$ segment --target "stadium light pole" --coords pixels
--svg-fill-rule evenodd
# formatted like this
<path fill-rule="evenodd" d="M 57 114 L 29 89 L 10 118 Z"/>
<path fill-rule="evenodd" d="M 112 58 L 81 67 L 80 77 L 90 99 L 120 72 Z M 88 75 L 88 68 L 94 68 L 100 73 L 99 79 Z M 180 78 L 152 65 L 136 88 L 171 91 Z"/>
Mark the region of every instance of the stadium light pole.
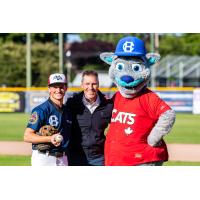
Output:
<path fill-rule="evenodd" d="M 67 70 L 67 79 L 68 83 L 71 83 L 71 72 L 72 64 L 70 60 L 71 52 L 69 49 L 66 53 L 67 60 L 66 64 Z"/>
<path fill-rule="evenodd" d="M 155 52 L 158 53 L 159 53 L 159 34 L 157 33 L 155 33 Z"/>
<path fill-rule="evenodd" d="M 63 33 L 59 33 L 58 35 L 59 43 L 59 73 L 63 73 Z"/>
<path fill-rule="evenodd" d="M 150 49 L 151 53 L 154 53 L 155 49 L 155 45 L 154 38 L 154 36 L 155 38 L 154 33 L 150 33 Z M 155 69 L 153 65 L 151 68 L 151 87 L 154 88 L 156 86 L 155 81 L 155 72 L 156 74 Z"/>
<path fill-rule="evenodd" d="M 151 52 L 154 52 L 155 50 L 155 45 L 154 38 L 154 36 L 155 38 L 154 33 L 150 33 L 150 42 Z"/>
<path fill-rule="evenodd" d="M 31 87 L 32 83 L 31 70 L 31 33 L 27 33 L 26 36 L 26 87 Z"/>

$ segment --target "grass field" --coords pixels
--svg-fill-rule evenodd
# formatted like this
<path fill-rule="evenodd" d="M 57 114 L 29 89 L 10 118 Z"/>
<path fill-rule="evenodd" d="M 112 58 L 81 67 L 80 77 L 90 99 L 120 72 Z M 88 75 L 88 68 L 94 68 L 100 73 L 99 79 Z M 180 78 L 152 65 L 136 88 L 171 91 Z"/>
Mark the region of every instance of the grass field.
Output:
<path fill-rule="evenodd" d="M 31 157 L 29 156 L 2 156 L 1 154 L 0 159 L 0 166 L 30 166 L 31 164 Z"/>
<path fill-rule="evenodd" d="M 0 140 L 3 141 L 22 141 L 23 139 L 23 134 L 27 123 L 29 118 L 29 114 L 23 113 L 1 113 L 0 116 L 0 124 L 1 122 L 0 131 Z"/>
<path fill-rule="evenodd" d="M 200 144 L 200 115 L 186 114 L 182 114 L 178 113 L 176 116 L 176 121 L 172 130 L 165 138 L 165 141 L 168 143 L 183 143 L 188 144 L 186 143 L 196 144 Z"/>
<path fill-rule="evenodd" d="M 31 166 L 31 157 L 29 156 L 0 156 L 0 166 Z M 200 166 L 200 162 L 188 162 L 172 161 L 167 161 L 169 162 L 165 162 L 163 166 Z"/>
<path fill-rule="evenodd" d="M 176 121 L 174 126 L 171 132 L 165 137 L 165 141 L 168 143 L 187 143 L 200 144 L 200 115 L 184 114 L 177 114 Z M 1 123 L 0 132 L 0 141 L 22 141 L 23 139 L 23 134 L 27 123 L 29 118 L 29 114 L 23 113 L 1 113 L 0 116 L 0 125 Z"/>
<path fill-rule="evenodd" d="M 177 114 L 176 122 L 170 134 L 165 137 L 165 141 L 168 143 L 187 143 L 200 144 L 200 115 L 184 114 Z M 22 113 L 0 113 L 0 141 L 22 141 L 25 128 L 29 118 L 30 114 Z M 30 166 L 31 161 L 30 160 L 30 156 L 0 156 L 0 166 Z M 200 166 L 200 162 L 179 162 L 169 161 L 164 164 L 164 166 Z"/>
<path fill-rule="evenodd" d="M 190 162 L 176 161 L 167 161 L 169 162 L 165 162 L 163 166 L 200 166 L 200 162 Z"/>

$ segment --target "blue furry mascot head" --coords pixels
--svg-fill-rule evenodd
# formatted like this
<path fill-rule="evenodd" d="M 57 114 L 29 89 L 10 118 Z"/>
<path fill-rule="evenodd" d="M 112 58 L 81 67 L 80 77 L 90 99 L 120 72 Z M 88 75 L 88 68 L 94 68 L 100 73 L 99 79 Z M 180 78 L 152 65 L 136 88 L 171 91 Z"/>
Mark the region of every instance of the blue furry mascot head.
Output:
<path fill-rule="evenodd" d="M 156 63 L 160 58 L 160 54 L 150 53 L 147 54 L 144 42 L 136 37 L 129 36 L 121 39 L 118 43 L 116 48 L 115 53 L 103 53 L 99 56 L 103 61 L 110 65 L 109 75 L 118 88 L 122 96 L 126 98 L 132 98 L 148 84 L 150 76 L 150 66 Z"/>

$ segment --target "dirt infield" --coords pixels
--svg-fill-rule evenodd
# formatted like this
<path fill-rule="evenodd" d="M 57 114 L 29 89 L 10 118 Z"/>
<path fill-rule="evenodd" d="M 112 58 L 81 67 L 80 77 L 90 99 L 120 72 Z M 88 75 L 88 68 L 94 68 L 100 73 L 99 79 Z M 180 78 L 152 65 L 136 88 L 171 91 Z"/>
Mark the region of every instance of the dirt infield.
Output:
<path fill-rule="evenodd" d="M 200 144 L 168 144 L 169 160 L 174 161 L 200 161 Z"/>
<path fill-rule="evenodd" d="M 31 145 L 30 143 L 20 142 L 15 142 L 7 141 L 9 142 L 3 141 L 1 141 L 0 144 L 0 155 L 31 155 Z"/>
<path fill-rule="evenodd" d="M 200 144 L 168 144 L 169 158 L 169 160 L 174 161 L 200 161 Z M 31 155 L 31 145 L 30 143 L 20 142 L 7 142 L 1 141 L 0 144 L 0 155 Z"/>

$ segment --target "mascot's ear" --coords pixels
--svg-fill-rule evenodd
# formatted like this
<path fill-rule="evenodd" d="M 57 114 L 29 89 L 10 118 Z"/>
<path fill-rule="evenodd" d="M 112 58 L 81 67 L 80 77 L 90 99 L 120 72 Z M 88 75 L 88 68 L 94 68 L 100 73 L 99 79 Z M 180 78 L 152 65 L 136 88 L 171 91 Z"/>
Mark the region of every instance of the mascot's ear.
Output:
<path fill-rule="evenodd" d="M 159 61 L 161 57 L 160 54 L 156 53 L 147 53 L 146 56 L 149 66 L 153 65 L 154 64 Z"/>
<path fill-rule="evenodd" d="M 111 64 L 113 61 L 117 56 L 113 54 L 115 53 L 104 52 L 106 53 L 101 53 L 100 55 L 100 59 L 107 63 L 107 64 L 111 65 Z"/>

